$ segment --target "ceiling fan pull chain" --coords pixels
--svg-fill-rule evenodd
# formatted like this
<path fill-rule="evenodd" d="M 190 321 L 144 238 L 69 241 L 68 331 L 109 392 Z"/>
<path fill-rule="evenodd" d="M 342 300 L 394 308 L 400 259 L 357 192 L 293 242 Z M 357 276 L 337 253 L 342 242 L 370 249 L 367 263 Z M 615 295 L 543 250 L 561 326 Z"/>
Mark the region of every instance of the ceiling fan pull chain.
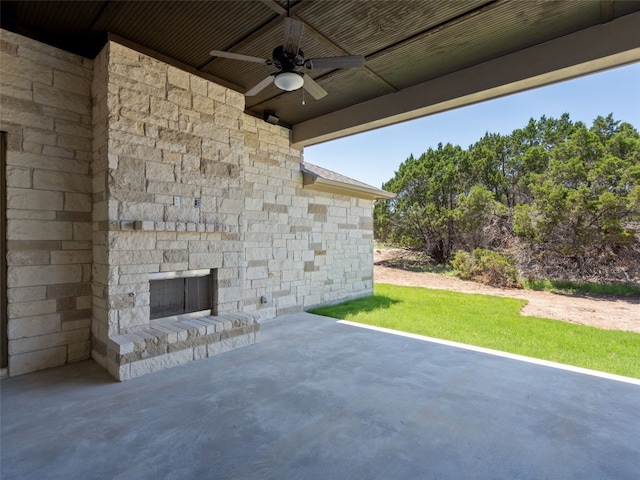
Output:
<path fill-rule="evenodd" d="M 305 98 L 305 90 L 306 89 L 302 88 L 302 105 L 306 105 Z"/>

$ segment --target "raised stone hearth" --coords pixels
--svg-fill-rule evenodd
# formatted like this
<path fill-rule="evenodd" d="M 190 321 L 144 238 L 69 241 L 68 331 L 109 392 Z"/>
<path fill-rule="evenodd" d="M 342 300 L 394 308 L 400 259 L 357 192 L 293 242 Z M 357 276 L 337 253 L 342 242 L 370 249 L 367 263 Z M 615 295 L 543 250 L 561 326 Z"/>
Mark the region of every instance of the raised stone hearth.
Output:
<path fill-rule="evenodd" d="M 108 342 L 108 369 L 118 380 L 125 380 L 214 355 L 256 343 L 259 328 L 259 324 L 253 316 L 245 314 L 230 314 L 221 316 L 193 316 L 185 315 L 178 321 L 171 318 L 154 321 L 151 327 L 139 330 L 134 333 L 111 336 Z"/>

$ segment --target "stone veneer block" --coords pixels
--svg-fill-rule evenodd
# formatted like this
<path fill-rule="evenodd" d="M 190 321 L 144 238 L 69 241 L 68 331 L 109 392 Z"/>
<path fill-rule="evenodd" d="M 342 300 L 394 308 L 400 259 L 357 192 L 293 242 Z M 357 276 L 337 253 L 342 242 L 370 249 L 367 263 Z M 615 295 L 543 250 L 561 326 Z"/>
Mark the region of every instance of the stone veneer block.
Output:
<path fill-rule="evenodd" d="M 66 362 L 67 350 L 65 346 L 58 346 L 52 348 L 14 355 L 10 356 L 9 368 L 11 376 L 20 375 L 26 373 L 58 366 L 62 365 Z"/>
<path fill-rule="evenodd" d="M 136 230 L 149 231 L 153 231 L 155 228 L 155 223 L 152 221 L 135 221 L 134 225 L 134 229 Z"/>

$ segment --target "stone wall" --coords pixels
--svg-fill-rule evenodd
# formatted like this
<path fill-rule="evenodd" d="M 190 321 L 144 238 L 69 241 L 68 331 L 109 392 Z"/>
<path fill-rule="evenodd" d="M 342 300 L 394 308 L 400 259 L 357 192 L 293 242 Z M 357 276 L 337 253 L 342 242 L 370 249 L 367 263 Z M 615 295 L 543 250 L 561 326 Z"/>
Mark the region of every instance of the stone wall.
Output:
<path fill-rule="evenodd" d="M 322 304 L 373 293 L 372 201 L 303 189 L 301 167 L 302 151 L 290 147 L 289 130 L 244 114 L 243 95 L 111 41 L 92 62 L 8 33 L 3 32 L 3 69 L 16 72 L 2 77 L 2 128 L 8 132 L 10 375 L 92 357 L 120 380 L 254 343 L 260 320 Z M 213 310 L 220 318 L 150 322 L 149 274 L 215 268 L 217 275 L 217 302 Z"/>
<path fill-rule="evenodd" d="M 86 359 L 90 355 L 89 338 L 92 302 L 90 284 L 92 256 L 91 233 L 92 188 L 90 175 L 92 131 L 91 120 L 91 93 L 92 61 L 59 50 L 5 31 L 1 31 L 1 99 L 0 130 L 7 132 L 7 223 L 9 375 L 14 375 Z"/>
<path fill-rule="evenodd" d="M 261 319 L 294 312 L 317 305 L 373 294 L 373 246 L 372 201 L 304 189 L 300 169 L 301 156 L 299 151 L 289 148 L 288 130 L 245 116 L 246 164 L 244 169 L 245 187 L 245 211 L 246 227 L 245 242 L 247 267 L 245 281 L 245 311 L 256 313 Z M 268 300 L 268 304 L 260 304 L 260 298 L 263 294 Z"/>

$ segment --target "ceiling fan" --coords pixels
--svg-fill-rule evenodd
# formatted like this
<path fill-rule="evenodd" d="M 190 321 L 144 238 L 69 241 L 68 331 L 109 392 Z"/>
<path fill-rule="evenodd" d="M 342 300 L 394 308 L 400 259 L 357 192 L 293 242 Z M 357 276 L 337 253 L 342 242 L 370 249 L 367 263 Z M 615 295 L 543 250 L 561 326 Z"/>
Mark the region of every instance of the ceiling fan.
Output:
<path fill-rule="evenodd" d="M 304 69 L 325 68 L 355 68 L 364 66 L 365 58 L 361 55 L 354 55 L 305 59 L 302 51 L 299 49 L 304 26 L 303 22 L 287 16 L 284 20 L 284 44 L 273 49 L 272 60 L 224 51 L 212 50 L 210 54 L 217 57 L 253 62 L 275 67 L 279 70 L 271 74 L 245 92 L 246 97 L 256 95 L 272 83 L 281 90 L 288 91 L 293 91 L 302 87 L 313 97 L 317 100 L 327 95 L 326 91 L 309 75 L 303 72 Z"/>

